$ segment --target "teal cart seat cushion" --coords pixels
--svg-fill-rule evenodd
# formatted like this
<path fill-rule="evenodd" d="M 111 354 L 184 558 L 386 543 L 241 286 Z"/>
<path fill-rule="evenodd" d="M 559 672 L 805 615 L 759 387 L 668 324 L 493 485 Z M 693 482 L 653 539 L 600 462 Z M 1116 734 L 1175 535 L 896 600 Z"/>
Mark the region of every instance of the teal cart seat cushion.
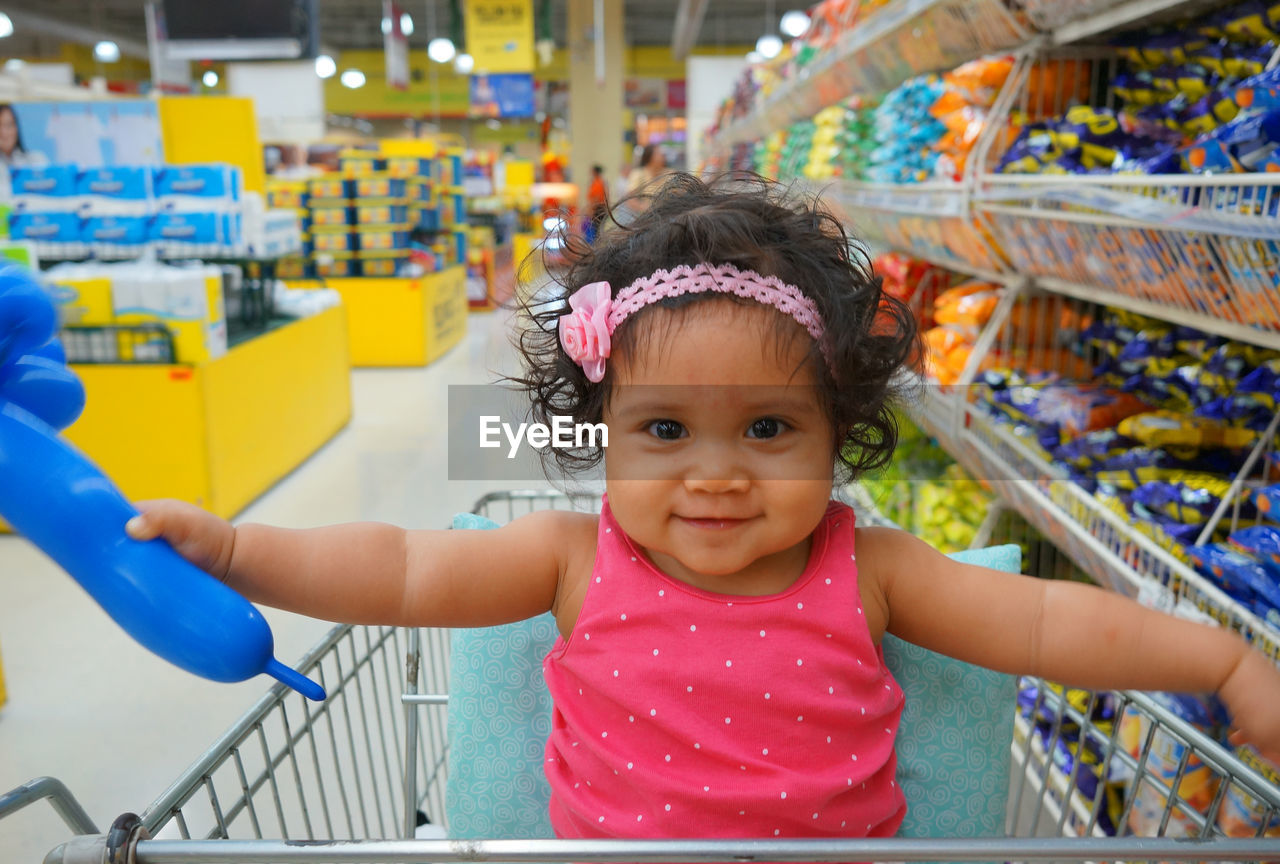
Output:
<path fill-rule="evenodd" d="M 543 773 L 544 745 L 550 733 L 552 704 L 542 673 L 542 661 L 557 637 L 555 618 L 547 615 L 498 627 L 454 630 L 452 634 L 445 817 L 449 836 L 456 839 L 553 837 L 548 815 L 550 792 Z M 1004 834 L 1015 694 L 1014 677 L 964 663 L 886 635 L 883 642 L 887 664 L 905 693 L 905 705 L 897 738 L 898 776 L 909 810 L 899 833 L 906 837 L 968 837 Z M 1018 546 L 1002 546 L 953 554 L 957 560 L 1014 573 L 1021 569 Z M 495 522 L 469 513 L 454 517 L 454 529 L 481 530 L 498 527 Z"/>

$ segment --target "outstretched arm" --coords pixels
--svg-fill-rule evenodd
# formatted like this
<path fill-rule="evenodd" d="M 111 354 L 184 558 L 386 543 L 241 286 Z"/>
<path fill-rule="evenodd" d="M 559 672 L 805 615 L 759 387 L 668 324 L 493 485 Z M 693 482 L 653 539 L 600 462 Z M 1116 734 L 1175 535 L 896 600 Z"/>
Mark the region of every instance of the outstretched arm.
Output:
<path fill-rule="evenodd" d="M 236 527 L 191 505 L 173 501 L 140 503 L 143 515 L 131 521 L 128 531 L 136 540 L 164 536 L 180 554 L 256 602 L 312 616 L 340 622 L 410 626 L 485 626 L 523 619 L 554 608 L 559 585 L 576 538 L 593 537 L 592 517 L 558 511 L 536 512 L 493 531 L 410 531 L 380 523 L 356 523 L 302 530 L 247 524 Z"/>
<path fill-rule="evenodd" d="M 960 659 L 1013 674 L 1032 674 L 1081 688 L 1219 692 L 1245 735 L 1273 760 L 1280 756 L 1280 670 L 1233 633 L 1150 610 L 1122 596 L 1083 584 L 1033 579 L 955 562 L 907 533 L 887 529 L 862 529 L 859 533 L 859 569 L 876 574 L 888 609 L 888 630 L 903 639 Z"/>

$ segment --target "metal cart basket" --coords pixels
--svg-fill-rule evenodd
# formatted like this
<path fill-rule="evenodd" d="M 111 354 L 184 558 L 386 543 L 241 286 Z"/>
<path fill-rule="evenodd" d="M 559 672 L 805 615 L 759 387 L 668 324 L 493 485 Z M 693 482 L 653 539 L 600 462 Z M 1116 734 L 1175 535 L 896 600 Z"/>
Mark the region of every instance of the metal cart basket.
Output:
<path fill-rule="evenodd" d="M 105 836 L 81 812 L 63 802 L 66 790 L 35 785 L 0 797 L 0 818 L 42 796 L 49 797 L 79 835 L 51 852 L 45 862 L 142 864 L 284 862 L 382 862 L 543 861 L 551 862 L 676 861 L 1280 861 L 1280 839 L 1260 836 L 1280 819 L 1280 789 L 1209 738 L 1142 694 L 1070 692 L 1034 679 L 1020 682 L 1006 837 L 985 839 L 565 841 L 559 840 L 445 840 L 444 814 L 450 633 L 446 630 L 339 626 L 301 660 L 298 668 L 320 681 L 330 696 L 319 706 L 276 684 L 142 814 L 122 816 Z M 481 498 L 474 512 L 501 522 L 540 508 L 598 509 L 599 498 L 548 492 L 503 492 Z M 1245 802 L 1260 825 L 1251 837 L 1226 837 L 1222 813 Z"/>

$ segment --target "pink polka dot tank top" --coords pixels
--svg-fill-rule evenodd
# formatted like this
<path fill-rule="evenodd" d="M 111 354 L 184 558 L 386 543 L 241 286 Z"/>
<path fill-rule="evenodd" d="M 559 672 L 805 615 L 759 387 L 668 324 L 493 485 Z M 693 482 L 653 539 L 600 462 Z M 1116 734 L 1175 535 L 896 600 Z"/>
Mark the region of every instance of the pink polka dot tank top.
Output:
<path fill-rule="evenodd" d="M 762 837 L 892 836 L 905 815 L 905 800 L 894 779 L 894 744 L 904 697 L 871 637 L 860 605 L 852 510 L 833 501 L 814 535 L 809 560 L 801 578 L 781 594 L 756 597 L 709 593 L 673 579 L 660 572 L 618 527 L 606 500 L 600 522 L 595 568 L 573 634 L 558 641 L 543 663 L 555 709 L 544 764 L 552 791 L 550 821 L 563 838 Z"/>

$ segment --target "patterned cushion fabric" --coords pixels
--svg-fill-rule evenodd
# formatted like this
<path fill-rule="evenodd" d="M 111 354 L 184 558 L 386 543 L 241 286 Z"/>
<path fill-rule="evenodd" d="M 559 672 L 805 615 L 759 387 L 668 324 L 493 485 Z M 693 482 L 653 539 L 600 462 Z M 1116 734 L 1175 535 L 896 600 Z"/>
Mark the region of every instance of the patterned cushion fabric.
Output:
<path fill-rule="evenodd" d="M 907 813 L 898 835 L 905 837 L 976 837 L 1004 835 L 1016 688 L 1014 677 L 956 660 L 886 634 L 883 643 L 886 663 L 904 692 L 904 707 L 896 742 L 898 757 L 897 777 L 907 801 Z M 1021 571 L 1021 551 L 1015 544 L 957 553 L 951 556 L 960 561 L 1014 573 Z"/>
<path fill-rule="evenodd" d="M 449 837 L 460 839 L 497 838 L 523 839 L 553 836 L 548 818 L 549 792 L 542 770 L 543 748 L 550 731 L 551 703 L 542 674 L 542 660 L 557 638 L 554 617 L 549 614 L 501 627 L 455 630 L 452 635 L 448 721 L 448 776 L 445 805 Z M 887 635 L 884 642 L 886 661 L 907 699 L 898 736 L 898 777 L 909 804 L 900 836 L 990 836 L 1003 834 L 1009 769 L 1015 687 L 1013 678 L 940 655 Z M 958 560 L 1012 572 L 1020 569 L 1020 551 L 1015 545 L 954 554 Z M 498 527 L 493 521 L 469 514 L 455 516 L 454 528 L 480 530 Z"/>

